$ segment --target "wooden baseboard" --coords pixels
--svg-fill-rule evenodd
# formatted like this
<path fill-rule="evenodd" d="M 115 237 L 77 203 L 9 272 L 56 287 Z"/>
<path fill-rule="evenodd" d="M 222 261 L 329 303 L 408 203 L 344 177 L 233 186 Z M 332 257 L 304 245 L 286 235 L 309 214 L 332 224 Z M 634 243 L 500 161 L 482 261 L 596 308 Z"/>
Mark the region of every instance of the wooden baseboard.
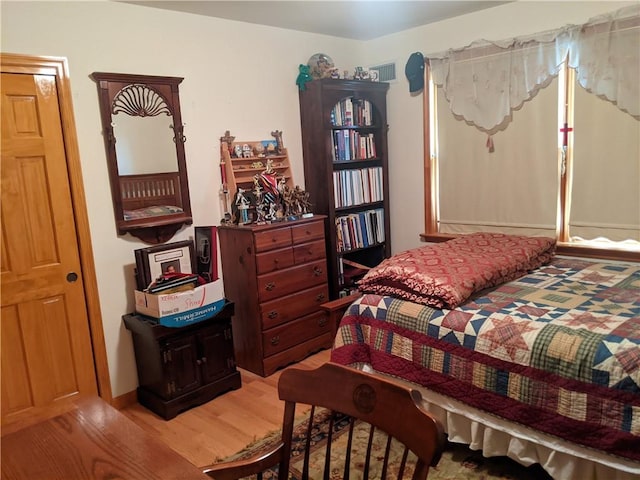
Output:
<path fill-rule="evenodd" d="M 137 394 L 136 390 L 134 390 L 113 398 L 111 404 L 116 409 L 120 410 L 130 405 L 137 403 Z"/>

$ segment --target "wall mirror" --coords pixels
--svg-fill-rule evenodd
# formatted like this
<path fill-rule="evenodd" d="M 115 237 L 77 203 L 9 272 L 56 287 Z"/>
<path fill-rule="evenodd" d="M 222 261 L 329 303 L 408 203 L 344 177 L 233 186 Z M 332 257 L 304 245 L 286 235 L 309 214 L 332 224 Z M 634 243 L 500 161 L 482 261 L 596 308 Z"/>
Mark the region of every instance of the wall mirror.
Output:
<path fill-rule="evenodd" d="M 178 87 L 183 79 L 178 77 L 169 77 L 96 72 L 90 76 L 97 82 L 102 123 L 116 226 L 119 235 L 130 234 L 150 244 L 165 243 L 184 225 L 192 222 L 184 146 L 185 139 L 181 117 Z"/>

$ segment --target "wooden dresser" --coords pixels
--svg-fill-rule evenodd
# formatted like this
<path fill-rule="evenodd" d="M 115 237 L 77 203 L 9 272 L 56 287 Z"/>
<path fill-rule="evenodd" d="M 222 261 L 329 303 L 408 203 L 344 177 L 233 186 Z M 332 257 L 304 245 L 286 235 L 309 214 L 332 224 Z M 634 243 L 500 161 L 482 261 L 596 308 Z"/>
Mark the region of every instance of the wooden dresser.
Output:
<path fill-rule="evenodd" d="M 325 230 L 325 216 L 315 216 L 305 219 L 263 225 L 219 226 L 218 231 L 226 298 L 235 303 L 236 308 L 233 320 L 233 336 L 237 366 L 263 376 L 268 376 L 281 367 L 300 360 L 315 351 L 332 346 L 333 330 L 326 312 L 319 307 L 328 300 Z"/>

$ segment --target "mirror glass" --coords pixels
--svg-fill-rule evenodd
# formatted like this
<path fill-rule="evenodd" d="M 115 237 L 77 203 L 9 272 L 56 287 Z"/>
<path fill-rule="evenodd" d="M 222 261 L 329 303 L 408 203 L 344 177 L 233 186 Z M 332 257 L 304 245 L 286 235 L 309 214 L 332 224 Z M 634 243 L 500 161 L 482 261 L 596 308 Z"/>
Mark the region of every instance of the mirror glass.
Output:
<path fill-rule="evenodd" d="M 91 77 L 97 82 L 104 139 L 106 148 L 116 227 L 120 235 L 129 233 L 149 243 L 155 244 L 167 241 L 184 225 L 192 223 L 184 146 L 186 139 L 183 133 L 178 88 L 183 78 L 94 72 Z"/>
<path fill-rule="evenodd" d="M 178 165 L 175 146 L 173 140 L 174 133 L 172 128 L 173 120 L 171 116 L 164 115 L 139 117 L 120 113 L 113 116 L 113 125 L 114 135 L 117 140 L 115 145 L 118 169 L 119 175 L 126 175 L 161 172 L 178 172 Z"/>

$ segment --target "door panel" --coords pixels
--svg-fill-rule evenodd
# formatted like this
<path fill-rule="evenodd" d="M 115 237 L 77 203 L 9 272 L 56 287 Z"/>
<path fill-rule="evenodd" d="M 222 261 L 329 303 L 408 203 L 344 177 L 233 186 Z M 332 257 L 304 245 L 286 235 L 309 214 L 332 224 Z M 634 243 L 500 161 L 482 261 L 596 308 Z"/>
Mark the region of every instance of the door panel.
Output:
<path fill-rule="evenodd" d="M 231 327 L 226 321 L 214 327 L 208 328 L 198 333 L 198 340 L 202 350 L 202 367 L 203 383 L 211 383 L 220 378 L 232 373 L 235 365 L 234 360 L 233 343 Z"/>
<path fill-rule="evenodd" d="M 190 334 L 172 339 L 167 345 L 170 363 L 170 377 L 173 383 L 172 393 L 171 397 L 175 397 L 186 393 L 197 388 L 201 385 L 200 371 L 197 365 L 199 361 L 198 356 L 198 349 L 195 335 Z"/>
<path fill-rule="evenodd" d="M 56 86 L 55 75 L 8 74 L 2 73 L 2 157 L 1 161 L 2 263 L 1 271 L 2 305 L 2 425 L 38 412 L 38 408 L 82 394 L 97 394 L 97 385 L 76 233 Z M 67 280 L 67 274 L 75 274 L 76 278 Z"/>

